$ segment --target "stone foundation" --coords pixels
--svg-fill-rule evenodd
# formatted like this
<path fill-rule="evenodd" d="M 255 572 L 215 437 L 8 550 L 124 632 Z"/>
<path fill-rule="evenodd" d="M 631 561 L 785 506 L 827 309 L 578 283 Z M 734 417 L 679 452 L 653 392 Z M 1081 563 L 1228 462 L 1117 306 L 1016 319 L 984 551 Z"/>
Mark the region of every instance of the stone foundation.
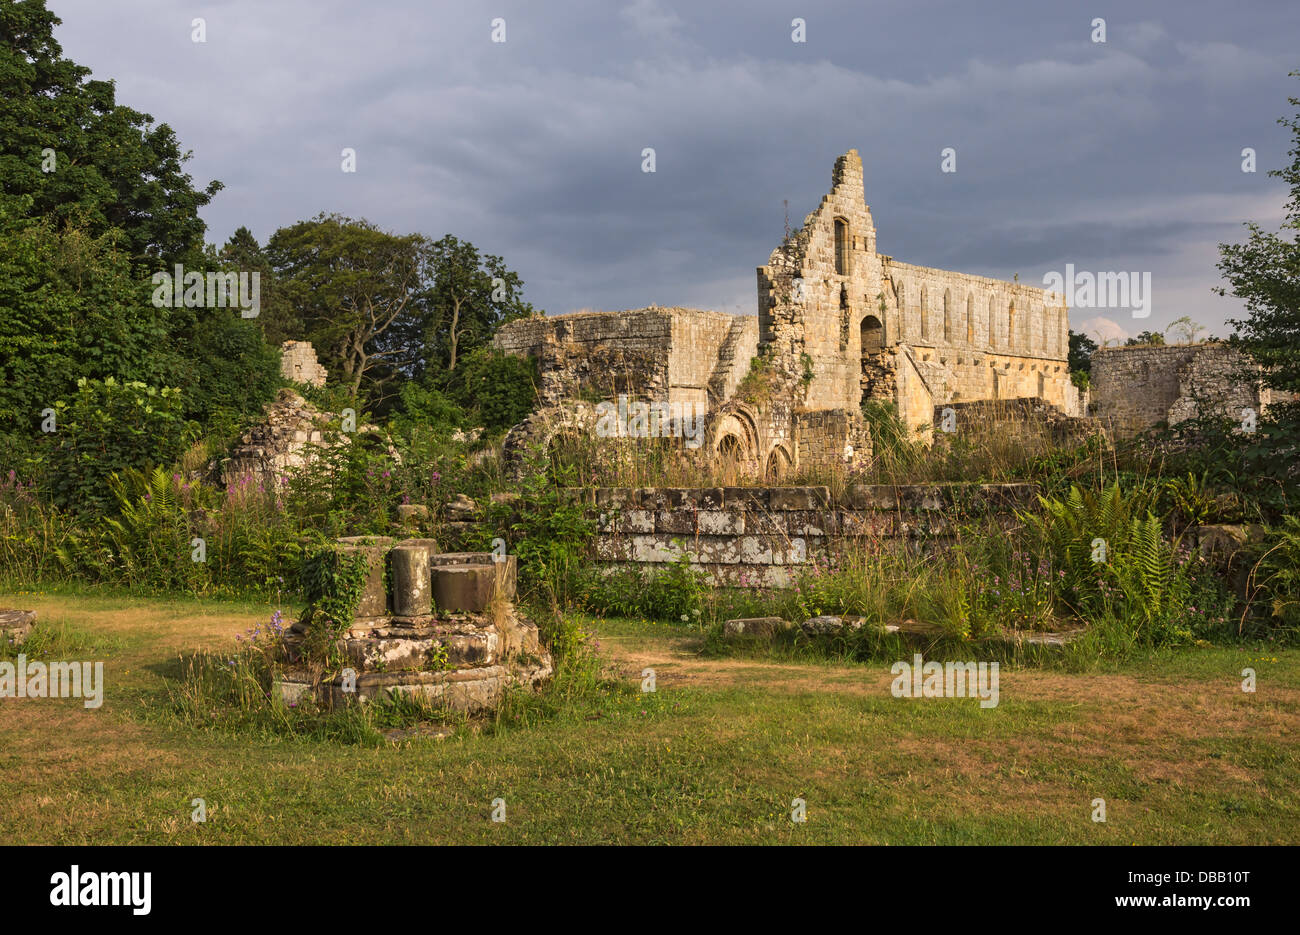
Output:
<path fill-rule="evenodd" d="M 7 645 L 13 647 L 21 647 L 28 637 L 36 623 L 36 611 L 13 609 L 0 610 L 0 645 Z"/>
<path fill-rule="evenodd" d="M 514 607 L 516 564 L 513 556 L 498 562 L 492 553 L 438 553 L 436 542 L 426 539 L 394 540 L 388 537 L 355 537 L 338 541 L 340 549 L 367 557 L 369 571 L 355 617 L 337 645 L 353 673 L 342 672 L 314 686 L 304 669 L 291 669 L 278 681 L 278 689 L 287 700 L 313 695 L 321 704 L 334 705 L 353 697 L 363 702 L 386 694 L 418 694 L 457 711 L 476 712 L 493 708 L 510 685 L 535 686 L 550 676 L 553 663 L 539 640 L 538 628 Z M 309 632 L 301 621 L 292 627 L 284 640 L 292 658 L 298 658 Z"/>

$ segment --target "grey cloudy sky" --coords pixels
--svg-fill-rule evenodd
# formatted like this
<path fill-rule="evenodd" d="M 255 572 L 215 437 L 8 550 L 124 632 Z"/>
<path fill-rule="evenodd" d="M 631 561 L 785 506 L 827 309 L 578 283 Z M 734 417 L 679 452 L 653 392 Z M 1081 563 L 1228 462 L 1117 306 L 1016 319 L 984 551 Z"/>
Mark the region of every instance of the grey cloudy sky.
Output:
<path fill-rule="evenodd" d="M 66 55 L 117 83 L 119 100 L 172 125 L 194 156 L 188 169 L 199 184 L 218 177 L 227 186 L 203 213 L 215 243 L 244 223 L 264 242 L 275 229 L 327 210 L 369 219 L 397 232 L 452 233 L 504 258 L 524 279 L 527 300 L 549 312 L 682 305 L 755 313 L 755 271 L 782 237 L 784 198 L 796 226 L 828 190 L 833 159 L 851 147 L 861 152 L 880 250 L 908 262 L 1035 283 L 1052 270 L 1151 271 L 1154 285 L 1151 318 L 1075 309 L 1071 326 L 1106 315 L 1132 334 L 1188 314 L 1222 334 L 1236 303 L 1212 295 L 1218 242 L 1239 239 L 1246 218 L 1276 226 L 1286 190 L 1264 172 L 1283 165 L 1290 137 L 1276 122 L 1300 87 L 1287 73 L 1300 67 L 1300 3 L 1275 1 L 929 3 L 925 0 L 701 2 L 662 0 L 433 2 L 422 0 L 50 0 Z M 940 172 L 940 151 L 957 149 L 957 173 Z M 1258 173 L 1240 171 L 1245 146 L 1258 151 Z M 356 174 L 339 169 L 344 146 L 357 150 Z M 191 42 L 192 18 L 206 19 L 207 42 Z M 642 148 L 656 149 L 657 172 L 641 172 Z M 1095 17 L 1106 19 L 1107 43 L 1090 41 Z M 506 20 L 506 43 L 492 43 L 490 21 Z M 806 20 L 806 43 L 790 41 L 794 17 Z"/>

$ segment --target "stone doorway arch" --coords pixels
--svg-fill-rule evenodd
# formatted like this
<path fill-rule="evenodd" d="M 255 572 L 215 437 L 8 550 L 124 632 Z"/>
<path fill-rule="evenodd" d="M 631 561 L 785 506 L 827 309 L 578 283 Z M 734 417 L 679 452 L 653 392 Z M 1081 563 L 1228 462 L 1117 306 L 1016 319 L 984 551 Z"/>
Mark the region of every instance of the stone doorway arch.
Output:
<path fill-rule="evenodd" d="M 734 402 L 728 404 L 714 414 L 707 432 L 708 443 L 707 450 L 712 457 L 714 465 L 727 479 L 754 478 L 763 469 L 762 450 L 756 420 L 753 413 L 743 404 Z"/>
<path fill-rule="evenodd" d="M 863 357 L 873 356 L 883 351 L 884 341 L 884 329 L 881 321 L 877 316 L 870 314 L 863 318 L 860 324 L 861 353 Z"/>

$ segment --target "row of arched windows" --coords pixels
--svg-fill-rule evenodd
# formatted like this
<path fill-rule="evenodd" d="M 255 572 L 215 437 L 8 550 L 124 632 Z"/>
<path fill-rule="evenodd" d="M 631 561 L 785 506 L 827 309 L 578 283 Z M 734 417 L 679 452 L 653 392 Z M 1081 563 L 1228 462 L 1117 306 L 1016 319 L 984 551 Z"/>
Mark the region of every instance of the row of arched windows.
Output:
<path fill-rule="evenodd" d="M 942 318 L 937 318 L 939 309 L 931 309 L 931 298 L 927 286 L 921 285 L 919 295 L 919 332 L 909 320 L 904 284 L 899 283 L 897 290 L 904 340 L 919 339 L 920 343 L 975 344 L 977 331 L 986 347 L 1013 350 L 1037 351 L 1062 356 L 1066 353 L 1064 312 L 1058 308 L 1017 309 L 1014 298 L 991 293 L 985 309 L 981 304 L 982 320 L 977 320 L 977 306 L 973 293 L 967 292 L 963 310 L 953 298 L 951 289 L 945 289 L 942 298 Z M 837 275 L 850 276 L 852 267 L 852 241 L 848 221 L 836 216 L 833 220 L 834 266 Z M 1030 346 L 1030 316 L 1039 316 L 1042 322 L 1038 340 Z M 847 290 L 841 288 L 841 309 L 847 313 Z"/>
<path fill-rule="evenodd" d="M 986 306 L 981 303 L 979 310 L 983 317 L 979 317 L 974 294 L 967 293 L 964 303 L 954 300 L 951 289 L 945 289 L 940 302 L 941 308 L 932 307 L 931 294 L 927 286 L 921 285 L 917 304 L 909 307 L 906 286 L 900 283 L 897 289 L 904 339 L 917 340 L 921 343 L 976 344 L 976 334 L 988 347 L 1065 354 L 1064 322 L 1059 308 L 1033 309 L 1027 314 L 1016 306 L 1015 299 L 995 294 L 990 295 Z M 1042 316 L 1044 326 L 1039 340 L 1031 344 L 1029 330 L 1030 315 Z M 916 322 L 909 321 L 911 308 L 917 309 Z"/>

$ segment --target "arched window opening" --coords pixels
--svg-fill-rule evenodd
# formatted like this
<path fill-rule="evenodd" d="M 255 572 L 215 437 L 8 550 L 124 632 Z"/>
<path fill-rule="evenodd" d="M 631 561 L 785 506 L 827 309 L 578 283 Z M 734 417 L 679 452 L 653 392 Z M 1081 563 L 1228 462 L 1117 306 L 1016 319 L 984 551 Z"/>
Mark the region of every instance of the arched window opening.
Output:
<path fill-rule="evenodd" d="M 867 315 L 860 323 L 860 333 L 862 353 L 864 357 L 879 354 L 883 349 L 883 326 L 879 318 L 873 315 Z"/>
<path fill-rule="evenodd" d="M 922 286 L 920 294 L 920 305 L 919 309 L 920 325 L 920 334 L 922 342 L 928 340 L 929 336 L 929 327 L 927 309 L 927 290 L 925 286 Z"/>
<path fill-rule="evenodd" d="M 954 331 L 952 318 L 953 316 L 951 296 L 950 290 L 945 290 L 943 298 L 944 330 L 944 339 L 945 343 L 951 344 L 953 340 Z"/>
<path fill-rule="evenodd" d="M 851 259 L 851 242 L 848 223 L 843 219 L 837 217 L 834 221 L 834 245 L 835 271 L 837 275 L 845 276 L 849 275 Z"/>
<path fill-rule="evenodd" d="M 791 465 L 790 459 L 784 450 L 778 447 L 771 452 L 768 458 L 765 474 L 765 480 L 771 483 L 778 483 L 784 480 L 789 472 Z"/>

